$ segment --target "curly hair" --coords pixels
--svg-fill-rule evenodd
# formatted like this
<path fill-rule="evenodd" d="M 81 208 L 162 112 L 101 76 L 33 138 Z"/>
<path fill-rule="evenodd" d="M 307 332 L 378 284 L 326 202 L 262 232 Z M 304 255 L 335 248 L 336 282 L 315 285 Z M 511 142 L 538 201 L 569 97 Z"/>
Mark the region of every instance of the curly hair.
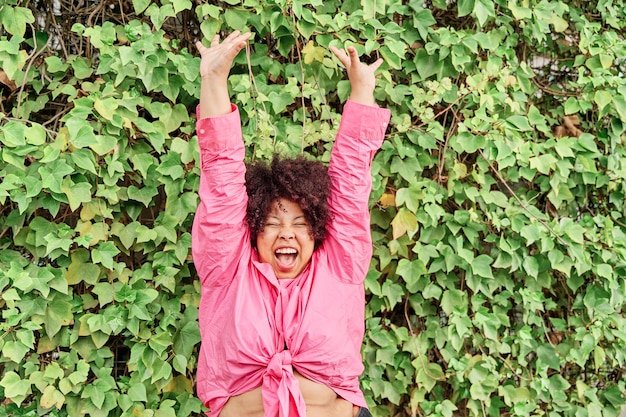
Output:
<path fill-rule="evenodd" d="M 250 230 L 253 245 L 255 244 L 257 235 L 263 230 L 266 219 L 274 203 L 281 199 L 286 199 L 298 204 L 302 210 L 311 228 L 310 232 L 317 248 L 323 241 L 326 234 L 326 226 L 330 216 L 327 201 L 330 194 L 330 181 L 327 167 L 318 161 L 309 160 L 302 156 L 283 159 L 276 154 L 270 163 L 258 161 L 253 164 L 247 164 L 246 179 L 246 187 L 248 196 L 247 215 L 247 222 Z"/>

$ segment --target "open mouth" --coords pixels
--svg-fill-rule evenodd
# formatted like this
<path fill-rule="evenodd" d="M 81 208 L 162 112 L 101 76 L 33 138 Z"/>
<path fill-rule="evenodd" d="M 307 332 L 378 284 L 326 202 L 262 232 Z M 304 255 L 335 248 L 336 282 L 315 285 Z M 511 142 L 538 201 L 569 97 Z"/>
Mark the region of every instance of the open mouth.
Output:
<path fill-rule="evenodd" d="M 275 256 L 281 268 L 288 268 L 292 267 L 295 263 L 297 258 L 298 252 L 295 248 L 280 248 L 275 251 Z"/>

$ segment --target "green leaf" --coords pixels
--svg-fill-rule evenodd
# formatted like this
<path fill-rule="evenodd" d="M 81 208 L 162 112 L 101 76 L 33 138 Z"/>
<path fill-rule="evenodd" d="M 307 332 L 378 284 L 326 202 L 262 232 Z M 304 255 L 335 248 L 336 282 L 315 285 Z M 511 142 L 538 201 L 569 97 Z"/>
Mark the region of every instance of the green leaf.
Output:
<path fill-rule="evenodd" d="M 27 130 L 26 135 L 26 142 L 29 144 L 38 146 L 43 145 L 46 141 L 47 136 L 45 128 L 41 125 L 37 123 L 33 123 Z"/>
<path fill-rule="evenodd" d="M 68 198 L 69 204 L 72 211 L 76 210 L 82 203 L 86 203 L 91 201 L 91 184 L 84 182 L 74 183 L 70 177 L 66 177 L 62 183 L 61 187 L 61 191 L 66 194 Z"/>
<path fill-rule="evenodd" d="M 421 292 L 424 288 L 425 281 L 419 279 L 428 272 L 426 267 L 421 260 L 417 259 L 410 261 L 406 259 L 402 259 L 398 262 L 398 266 L 395 273 L 402 277 L 405 282 L 406 282 L 407 288 L 411 293 Z"/>
<path fill-rule="evenodd" d="M 558 161 L 553 155 L 549 154 L 546 154 L 530 158 L 530 167 L 534 169 L 543 174 L 548 175 L 555 167 Z"/>
<path fill-rule="evenodd" d="M 132 383 L 127 392 L 129 396 L 133 401 L 138 402 L 147 402 L 147 392 L 146 388 L 144 384 L 140 382 Z"/>
<path fill-rule="evenodd" d="M 452 314 L 455 309 L 459 309 L 464 310 L 467 308 L 467 295 L 463 292 L 459 290 L 455 289 L 450 289 L 443 292 L 440 303 L 443 311 L 448 315 Z"/>
<path fill-rule="evenodd" d="M 540 363 L 553 369 L 558 371 L 560 368 L 560 361 L 556 351 L 554 347 L 548 344 L 541 344 L 537 349 L 537 356 Z"/>
<path fill-rule="evenodd" d="M 476 16 L 480 25 L 480 26 L 484 26 L 489 17 L 495 17 L 495 13 L 494 2 L 490 0 L 476 0 L 474 7 L 474 13 Z"/>
<path fill-rule="evenodd" d="M 532 11 L 530 8 L 522 6 L 518 6 L 516 0 L 508 0 L 508 7 L 511 12 L 513 16 L 516 20 L 523 20 L 532 18 Z"/>
<path fill-rule="evenodd" d="M 132 0 L 133 6 L 136 14 L 139 15 L 146 9 L 151 2 L 151 0 Z"/>
<path fill-rule="evenodd" d="M 613 95 L 612 100 L 614 107 L 622 121 L 626 122 L 626 100 L 624 96 L 620 95 Z"/>
<path fill-rule="evenodd" d="M 12 361 L 19 364 L 31 348 L 18 341 L 8 340 L 2 348 L 2 356 L 7 358 Z"/>
<path fill-rule="evenodd" d="M 72 306 L 69 302 L 62 300 L 57 300 L 55 299 L 50 301 L 46 308 L 46 314 L 44 318 L 44 323 L 48 337 L 52 337 L 57 334 L 62 326 L 66 326 L 72 323 L 73 319 Z"/>
<path fill-rule="evenodd" d="M 420 200 L 423 196 L 422 192 L 412 187 L 397 189 L 396 196 L 396 204 L 399 206 L 404 205 L 412 212 L 417 212 Z"/>
<path fill-rule="evenodd" d="M 530 276 L 536 278 L 538 277 L 539 270 L 539 266 L 538 262 L 536 258 L 532 256 L 528 256 L 524 259 L 523 264 L 524 269 L 529 275 Z"/>
<path fill-rule="evenodd" d="M 472 272 L 477 275 L 482 277 L 489 278 L 494 278 L 492 272 L 491 264 L 494 260 L 489 255 L 482 254 L 475 258 L 474 258 L 471 264 Z"/>
<path fill-rule="evenodd" d="M 5 146 L 12 147 L 22 146 L 26 144 L 26 128 L 24 124 L 19 122 L 13 121 L 9 121 L 4 125 L 0 127 L 0 132 L 3 134 L 0 136 L 0 140 Z"/>
<path fill-rule="evenodd" d="M 416 376 L 415 380 L 418 384 L 418 386 L 422 386 L 429 392 L 433 390 L 438 381 L 444 379 L 444 374 L 440 365 L 435 363 L 423 363 L 427 360 L 423 357 L 419 357 L 412 362 L 412 363 L 416 370 Z"/>
<path fill-rule="evenodd" d="M 0 10 L 0 26 L 3 26 L 7 32 L 18 37 L 24 37 L 26 30 L 26 25 L 34 23 L 35 20 L 31 10 L 25 7 L 20 7 L 9 5 L 4 5 Z M 39 45 L 40 47 L 44 45 Z"/>
<path fill-rule="evenodd" d="M 471 133 L 467 132 L 460 132 L 457 136 L 453 137 L 451 141 L 451 146 L 458 152 L 475 153 L 478 149 L 482 149 L 486 143 L 484 136 L 480 135 L 475 135 Z"/>
<path fill-rule="evenodd" d="M 31 386 L 30 382 L 26 379 L 21 379 L 19 375 L 12 371 L 7 371 L 0 382 L 0 386 L 4 387 L 4 393 L 5 397 L 14 401 L 19 405 L 24 399 L 27 395 L 31 393 Z"/>
<path fill-rule="evenodd" d="M 120 253 L 120 252 L 115 246 L 113 242 L 108 241 L 99 243 L 92 251 L 92 258 L 94 263 L 101 263 L 105 267 L 109 269 L 113 269 L 114 259 L 112 259 Z"/>
<path fill-rule="evenodd" d="M 528 121 L 527 117 L 517 115 L 513 115 L 506 119 L 508 125 L 513 129 L 519 131 L 531 131 L 532 129 Z"/>
<path fill-rule="evenodd" d="M 474 9 L 475 5 L 475 1 L 473 0 L 458 0 L 458 16 L 461 17 L 469 15 Z"/>
<path fill-rule="evenodd" d="M 94 108 L 101 116 L 107 120 L 112 121 L 115 114 L 118 108 L 118 103 L 116 99 L 108 97 L 110 98 L 100 99 L 97 98 L 94 102 Z"/>
<path fill-rule="evenodd" d="M 177 14 L 184 10 L 190 10 L 192 7 L 192 2 L 189 0 L 173 0 L 172 2 L 174 9 L 174 13 Z"/>
<path fill-rule="evenodd" d="M 173 349 L 176 354 L 181 355 L 186 358 L 190 358 L 196 344 L 200 342 L 200 335 L 197 324 L 194 322 L 187 322 L 185 325 L 178 329 L 173 340 Z"/>

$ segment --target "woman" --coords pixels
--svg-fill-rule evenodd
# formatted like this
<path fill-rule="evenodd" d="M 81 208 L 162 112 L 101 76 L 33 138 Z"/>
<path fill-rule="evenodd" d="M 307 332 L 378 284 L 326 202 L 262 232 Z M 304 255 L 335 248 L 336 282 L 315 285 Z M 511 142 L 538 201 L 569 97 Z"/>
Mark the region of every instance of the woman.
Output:
<path fill-rule="evenodd" d="M 200 202 L 193 225 L 193 258 L 202 283 L 202 295 L 199 314 L 202 342 L 199 359 L 197 382 L 198 395 L 210 410 L 209 416 L 232 417 L 348 417 L 370 415 L 358 380 L 363 368 L 360 352 L 364 330 L 364 281 L 371 257 L 368 200 L 371 189 L 370 165 L 374 154 L 381 145 L 390 116 L 390 111 L 376 107 L 374 102 L 375 72 L 383 60 L 368 65 L 361 63 L 355 49 L 330 49 L 346 68 L 352 90 L 345 107 L 327 172 L 321 164 L 303 159 L 273 161 L 271 166 L 252 166 L 247 182 L 239 110 L 229 102 L 227 79 L 233 59 L 245 45 L 250 35 L 235 31 L 221 42 L 217 35 L 208 48 L 197 42 L 201 57 L 201 95 L 196 126 L 201 154 Z"/>

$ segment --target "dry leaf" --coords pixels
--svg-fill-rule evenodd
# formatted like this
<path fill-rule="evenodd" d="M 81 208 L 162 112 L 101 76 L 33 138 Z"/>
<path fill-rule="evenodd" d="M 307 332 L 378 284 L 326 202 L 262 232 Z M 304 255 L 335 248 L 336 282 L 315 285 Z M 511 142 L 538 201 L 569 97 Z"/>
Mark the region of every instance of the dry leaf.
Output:
<path fill-rule="evenodd" d="M 1 68 L 0 71 L 0 83 L 1 83 L 7 86 L 12 91 L 16 90 L 17 86 L 14 81 L 10 80 L 6 74 Z"/>

